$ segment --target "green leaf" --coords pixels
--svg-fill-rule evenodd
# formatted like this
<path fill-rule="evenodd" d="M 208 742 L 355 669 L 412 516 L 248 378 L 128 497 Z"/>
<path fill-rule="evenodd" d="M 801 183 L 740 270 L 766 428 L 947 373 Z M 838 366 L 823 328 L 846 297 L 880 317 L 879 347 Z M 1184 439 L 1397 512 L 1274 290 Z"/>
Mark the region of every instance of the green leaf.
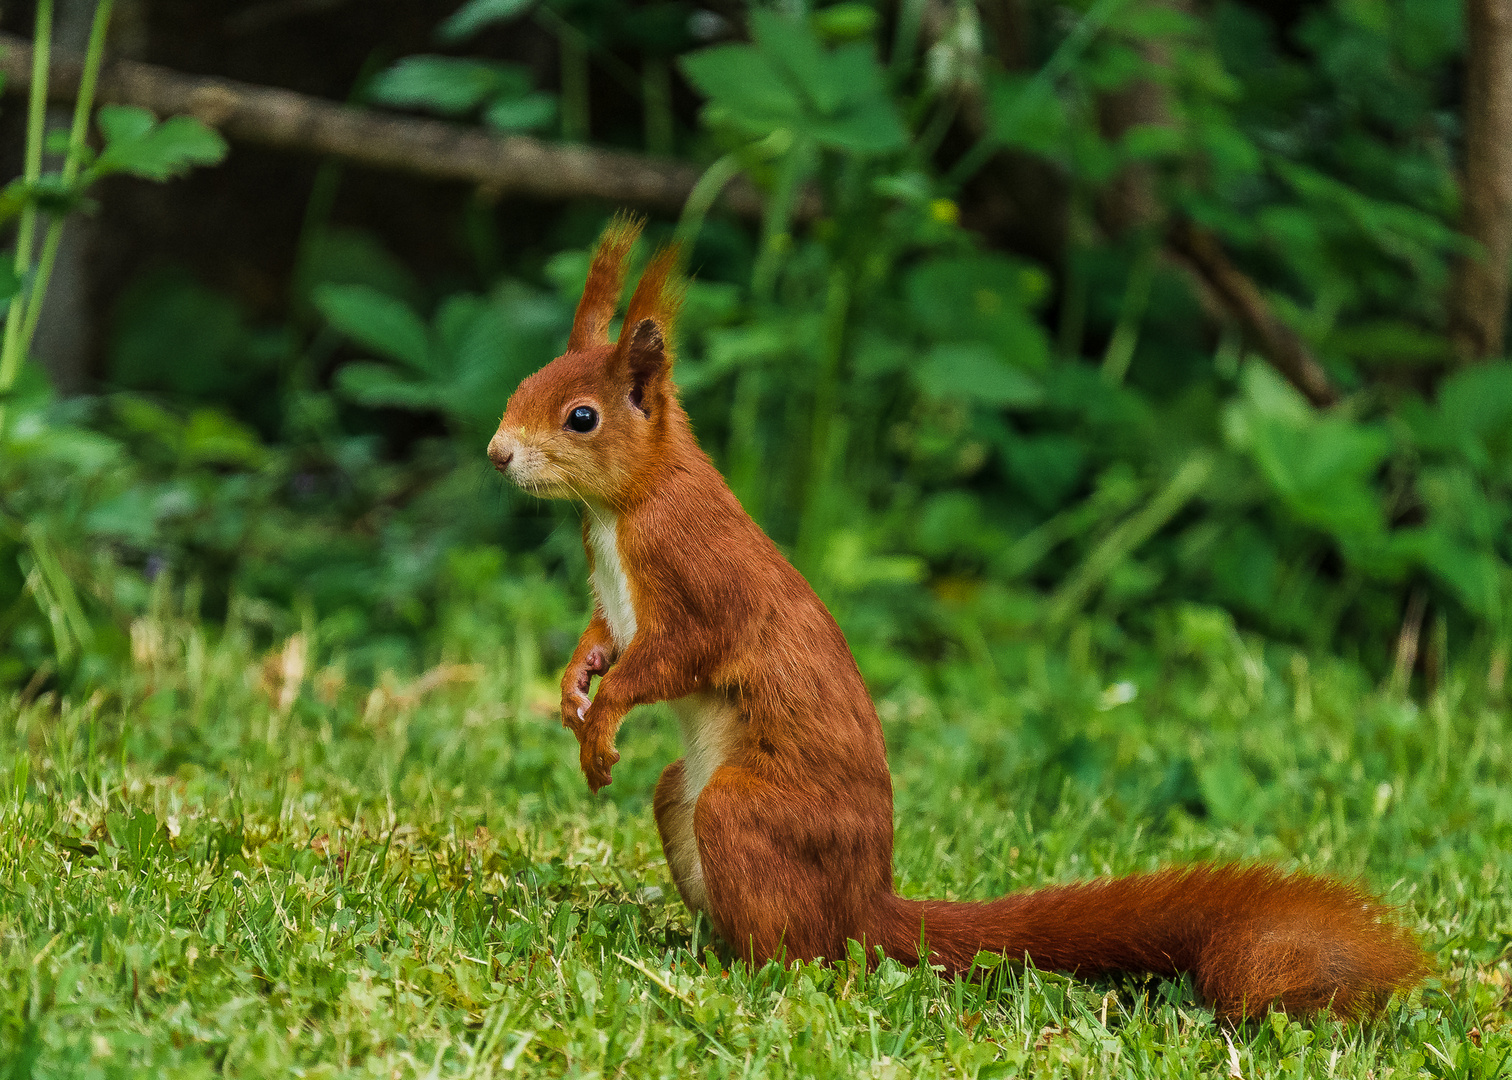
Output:
<path fill-rule="evenodd" d="M 296 270 L 294 292 L 303 304 L 313 304 L 313 293 L 322 285 L 365 285 L 385 294 L 407 300 L 416 300 L 424 294 L 417 277 L 370 233 L 356 229 L 335 227 L 320 230 L 306 246 Z"/>
<path fill-rule="evenodd" d="M 1003 256 L 983 254 L 930 260 L 913 269 L 904 287 L 911 307 L 923 327 L 934 337 L 949 341 L 972 340 L 990 342 L 1002 357 L 1021 367 L 1042 371 L 1049 363 L 1049 344 L 1044 332 L 1029 310 L 1042 299 L 1049 288 L 1044 273 L 1033 266 Z"/>
<path fill-rule="evenodd" d="M 1043 403 L 1044 392 L 1040 384 L 1019 368 L 1006 364 L 991 346 L 980 342 L 938 343 L 914 373 L 920 389 L 931 396 L 942 399 L 962 399 L 1000 408 L 1031 408 Z"/>
<path fill-rule="evenodd" d="M 1087 450 L 1081 440 L 1069 434 L 1051 432 L 1037 435 L 1009 435 L 999 441 L 1000 452 L 1007 472 L 1024 492 L 1040 507 L 1050 509 L 1060 506 L 1081 480 L 1086 464 Z"/>
<path fill-rule="evenodd" d="M 335 386 L 342 395 L 367 406 L 438 412 L 470 439 L 496 427 L 500 408 L 521 378 L 540 363 L 562 330 L 563 310 L 552 298 L 522 287 L 505 285 L 491 298 L 462 293 L 449 297 L 436 312 L 433 334 L 427 335 L 427 361 L 423 367 L 410 365 L 413 374 L 375 363 L 348 363 L 337 372 Z M 368 307 L 355 307 L 343 317 L 374 318 Z M 330 309 L 330 289 L 317 292 L 317 303 Z M 388 304 L 408 314 L 408 309 L 389 299 Z M 416 319 L 412 332 L 425 333 Z M 371 304 L 372 296 L 364 296 L 361 304 Z M 393 310 L 379 318 L 392 318 Z"/>
<path fill-rule="evenodd" d="M 1449 341 L 1442 333 L 1429 332 L 1411 324 L 1397 320 L 1375 320 L 1336 330 L 1330 334 L 1323 345 L 1327 351 L 1375 368 L 1425 366 L 1440 363 L 1450 358 L 1452 353 Z"/>
<path fill-rule="evenodd" d="M 1168 5 L 1155 4 L 1151 5 L 1126 5 L 1115 10 L 1108 23 L 1109 27 L 1146 40 L 1161 41 L 1168 46 L 1171 40 L 1199 38 L 1203 31 L 1203 23 L 1197 18 Z"/>
<path fill-rule="evenodd" d="M 905 146 L 907 137 L 870 44 L 855 41 L 827 51 L 807 24 L 759 9 L 750 15 L 756 45 L 725 45 L 683 56 L 680 60 L 685 76 L 735 125 L 757 136 L 784 129 L 828 147 L 864 155 L 888 152 Z"/>
<path fill-rule="evenodd" d="M 529 73 L 520 66 L 440 56 L 422 55 L 405 58 L 379 75 L 369 88 L 368 96 L 371 101 L 395 107 L 424 109 L 444 115 L 459 115 L 467 113 L 499 96 L 518 97 L 530 92 Z"/>
<path fill-rule="evenodd" d="M 20 214 L 26 205 L 30 194 L 30 187 L 23 178 L 16 178 L 0 189 L 0 225 L 4 224 Z"/>
<path fill-rule="evenodd" d="M 1437 433 L 1447 443 L 1457 446 L 1471 463 L 1483 471 L 1512 464 L 1512 363 L 1500 362 L 1474 365 L 1457 372 L 1443 383 L 1439 392 Z"/>
<path fill-rule="evenodd" d="M 968 551 L 980 551 L 993 545 L 997 539 L 985 525 L 982 505 L 972 494 L 961 490 L 949 490 L 930 496 L 913 515 L 913 543 L 915 548 L 927 556 L 941 558 Z"/>
<path fill-rule="evenodd" d="M 1479 549 L 1492 550 L 1508 535 L 1507 529 L 1512 515 L 1512 504 L 1504 498 L 1496 498 L 1472 471 L 1463 466 L 1424 467 L 1419 479 L 1419 488 L 1424 502 L 1430 510 L 1430 524 L 1450 530 L 1455 536 L 1467 540 Z"/>
<path fill-rule="evenodd" d="M 1049 158 L 1065 152 L 1070 136 L 1070 119 L 1052 84 L 1043 79 L 1019 75 L 994 75 L 988 82 L 988 112 L 991 136 L 1006 145 L 1018 147 Z"/>
<path fill-rule="evenodd" d="M 695 89 L 732 111 L 740 119 L 765 130 L 770 130 L 799 123 L 803 113 L 802 103 L 792 88 L 786 85 L 780 73 L 756 47 L 745 45 L 723 45 L 686 55 L 679 59 L 679 65 Z"/>
<path fill-rule="evenodd" d="M 1243 369 L 1242 382 L 1246 409 L 1252 413 L 1299 427 L 1311 422 L 1315 412 L 1300 393 L 1268 366 L 1261 364 L 1249 364 Z"/>
<path fill-rule="evenodd" d="M 1166 123 L 1133 124 L 1124 134 L 1121 141 L 1124 152 L 1131 158 L 1138 161 L 1158 161 L 1178 158 L 1186 148 L 1186 136 Z"/>
<path fill-rule="evenodd" d="M 1197 769 L 1198 785 L 1204 803 L 1215 818 L 1228 825 L 1245 824 L 1258 820 L 1262 811 L 1259 786 L 1250 771 L 1235 757 L 1225 757 L 1216 761 L 1200 765 Z"/>
<path fill-rule="evenodd" d="M 445 20 L 438 29 L 436 35 L 439 40 L 450 45 L 460 43 L 490 25 L 511 20 L 520 16 L 532 7 L 535 0 L 470 0 Z"/>
<path fill-rule="evenodd" d="M 130 863 L 140 863 L 151 853 L 160 840 L 158 822 L 154 815 L 142 810 L 133 810 L 130 815 L 112 812 L 105 815 L 106 824 L 113 842 L 124 850 Z"/>
<path fill-rule="evenodd" d="M 60 216 L 65 215 L 76 209 L 83 200 L 82 195 L 84 184 L 65 185 L 59 173 L 45 173 L 34 182 L 29 183 L 22 178 L 15 179 L 0 190 L 0 225 L 4 224 L 21 213 L 28 206 L 33 206 L 47 213 Z"/>
<path fill-rule="evenodd" d="M 358 362 L 344 365 L 337 372 L 334 380 L 336 389 L 345 396 L 367 407 L 387 407 L 418 411 L 440 410 L 446 404 L 444 391 L 433 384 L 420 382 L 404 377 L 385 365 Z"/>
<path fill-rule="evenodd" d="M 94 177 L 119 173 L 160 181 L 184 174 L 194 166 L 218 164 L 225 157 L 228 146 L 219 134 L 191 116 L 175 116 L 158 124 L 148 110 L 127 106 L 105 106 L 100 109 L 98 123 L 106 145 L 89 172 Z"/>
<path fill-rule="evenodd" d="M 871 4 L 845 0 L 817 10 L 810 17 L 811 23 L 818 34 L 830 41 L 843 41 L 867 37 L 875 32 L 880 21 L 879 13 Z"/>
<path fill-rule="evenodd" d="M 535 92 L 518 97 L 497 99 L 485 110 L 484 119 L 490 126 L 508 131 L 537 130 L 549 127 L 557 117 L 557 100 L 554 94 Z"/>
<path fill-rule="evenodd" d="M 266 453 L 255 431 L 219 409 L 197 409 L 191 416 L 183 434 L 183 456 L 187 464 L 233 465 L 254 469 L 260 466 L 266 458 Z"/>
<path fill-rule="evenodd" d="M 1246 401 L 1229 416 L 1229 441 L 1249 454 L 1272 489 L 1297 519 L 1324 531 L 1339 542 L 1347 558 L 1374 565 L 1374 569 L 1391 576 L 1395 567 L 1379 560 L 1387 557 L 1385 509 L 1373 478 L 1392 447 L 1384 427 L 1359 423 L 1342 416 L 1318 416 L 1297 399 L 1294 392 L 1270 372 L 1252 364 L 1245 377 Z"/>
<path fill-rule="evenodd" d="M 453 297 L 443 304 L 436 318 L 437 336 L 444 346 L 447 375 L 443 392 L 448 418 L 462 425 L 469 439 L 494 430 L 505 402 L 519 381 L 556 351 L 566 312 L 554 298 L 510 282 L 486 298 L 466 296 Z"/>
<path fill-rule="evenodd" d="M 1500 627 L 1504 611 L 1503 598 L 1512 595 L 1512 576 L 1506 564 L 1491 551 L 1466 543 L 1441 526 L 1431 525 L 1427 527 L 1402 530 L 1393 537 L 1394 546 L 1448 587 L 1469 612 Z"/>
<path fill-rule="evenodd" d="M 151 495 L 140 486 L 132 485 L 113 498 L 105 499 L 91 507 L 85 519 L 87 531 L 94 536 L 111 538 L 142 549 L 149 549 L 160 540 L 157 516 Z"/>
<path fill-rule="evenodd" d="M 829 115 L 836 111 L 851 92 L 830 69 L 823 46 L 804 23 L 769 10 L 758 9 L 751 12 L 750 21 L 752 33 L 762 53 L 808 101 L 822 115 Z"/>
<path fill-rule="evenodd" d="M 862 534 L 852 530 L 838 530 L 830 536 L 823 560 L 827 579 L 843 589 L 855 589 L 878 584 L 914 584 L 924 579 L 928 569 L 918 557 L 877 555 L 870 551 Z"/>
<path fill-rule="evenodd" d="M 156 118 L 149 110 L 134 106 L 111 106 L 107 105 L 100 108 L 97 118 L 97 124 L 107 144 L 139 138 L 151 132 L 156 124 Z"/>
<path fill-rule="evenodd" d="M 1408 66 L 1421 71 L 1449 57 L 1456 56 L 1461 49 L 1464 31 L 1464 8 L 1460 4 L 1442 3 L 1437 0 L 1402 0 L 1401 7 L 1402 28 L 1395 39 Z"/>
<path fill-rule="evenodd" d="M 404 303 L 367 286 L 324 285 L 317 288 L 313 296 L 315 306 L 337 330 L 385 357 L 403 363 L 419 374 L 431 374 L 433 363 L 427 328 L 420 318 Z"/>
<path fill-rule="evenodd" d="M 18 433 L 12 437 L 11 453 L 35 462 L 46 462 L 55 469 L 65 468 L 89 474 L 118 475 L 123 458 L 128 452 L 118 441 L 87 429 L 59 424 L 37 427 L 18 425 Z"/>
<path fill-rule="evenodd" d="M 1258 425 L 1257 459 L 1276 488 L 1299 508 L 1308 508 L 1308 515 L 1324 522 L 1338 522 L 1357 494 L 1370 503 L 1372 520 L 1380 516 L 1373 493 L 1366 494 L 1365 482 L 1385 458 L 1390 446 L 1384 431 L 1340 417 L 1328 417 L 1305 429 L 1272 423 Z"/>

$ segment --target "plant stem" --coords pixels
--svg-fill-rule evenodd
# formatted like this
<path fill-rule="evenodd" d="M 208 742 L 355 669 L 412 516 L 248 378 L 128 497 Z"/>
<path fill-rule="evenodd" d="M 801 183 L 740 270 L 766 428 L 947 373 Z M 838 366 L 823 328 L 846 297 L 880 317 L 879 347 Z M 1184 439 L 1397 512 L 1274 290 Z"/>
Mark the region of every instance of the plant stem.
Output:
<path fill-rule="evenodd" d="M 29 189 L 40 180 L 43 136 L 45 127 L 47 90 L 49 79 L 53 2 L 49 0 L 38 0 L 35 18 L 35 36 L 23 178 Z M 25 350 L 20 341 L 26 294 L 24 282 L 30 263 L 36 224 L 36 204 L 30 198 L 20 215 L 15 256 L 15 270 L 23 285 L 10 302 L 0 354 L 0 436 L 3 436 L 6 407 L 4 396 L 13 386 Z"/>
<path fill-rule="evenodd" d="M 777 182 L 763 218 L 761 244 L 753 269 L 752 293 L 758 305 L 767 305 L 773 300 L 782 258 L 791 243 L 789 227 L 794 206 L 801 183 L 808 170 L 810 146 L 798 139 L 788 149 L 786 158 L 778 167 Z"/>
<path fill-rule="evenodd" d="M 1083 342 L 1090 287 L 1086 268 L 1083 263 L 1094 243 L 1094 231 L 1088 193 L 1083 185 L 1073 185 L 1069 209 L 1063 289 L 1057 336 L 1059 350 L 1063 358 L 1074 359 L 1080 356 Z"/>
<path fill-rule="evenodd" d="M 675 232 L 675 241 L 689 250 L 697 239 L 705 217 L 724 188 L 754 159 L 765 160 L 780 156 L 792 148 L 791 136 L 786 131 L 777 131 L 760 140 L 724 154 L 707 168 L 690 191 L 684 203 Z M 767 212 L 770 219 L 773 207 L 786 200 L 782 218 L 782 228 L 786 229 L 786 220 L 797 194 L 796 185 L 790 191 L 780 185 Z"/>
<path fill-rule="evenodd" d="M 1159 253 L 1159 242 L 1153 239 L 1137 256 L 1130 273 L 1117 324 L 1105 352 L 1101 373 L 1105 381 L 1112 385 L 1118 385 L 1123 382 L 1138 344 L 1141 324 L 1146 311 L 1150 289 Z"/>
<path fill-rule="evenodd" d="M 899 82 L 912 69 L 918 44 L 919 32 L 926 4 L 924 0 L 903 0 L 898 9 L 898 16 L 889 63 L 890 73 L 895 82 Z"/>
<path fill-rule="evenodd" d="M 831 267 L 824 310 L 819 375 L 814 394 L 809 443 L 810 457 L 798 547 L 800 562 L 813 575 L 820 567 L 819 542 L 826 533 L 832 510 L 831 490 L 836 463 L 842 452 L 835 412 L 837 403 L 846 326 L 851 304 L 851 279 L 847 268 L 842 264 Z"/>
<path fill-rule="evenodd" d="M 733 151 L 720 157 L 708 167 L 695 184 L 684 205 L 675 233 L 676 242 L 689 251 L 700 233 L 705 217 L 725 185 L 737 175 L 742 168 L 738 153 Z"/>
<path fill-rule="evenodd" d="M 1196 452 L 1189 457 L 1165 486 L 1146 505 L 1113 528 L 1092 550 L 1085 559 L 1065 580 L 1051 599 L 1045 621 L 1050 628 L 1059 628 L 1067 624 L 1120 563 L 1180 512 L 1199 492 L 1213 472 L 1214 462 L 1206 452 Z"/>
<path fill-rule="evenodd" d="M 762 432 L 759 422 L 765 378 L 760 366 L 751 365 L 745 367 L 736 379 L 730 412 L 730 427 L 726 455 L 729 466 L 730 485 L 748 514 L 758 521 L 762 520 L 766 490 L 761 484 L 765 478 L 762 472 L 763 456 Z"/>
<path fill-rule="evenodd" d="M 72 187 L 81 169 L 93 102 L 114 0 L 100 0 L 96 8 L 71 126 L 69 143 L 62 171 L 62 186 L 66 192 Z M 56 258 L 66 220 L 64 214 L 57 214 L 50 220 L 33 285 L 29 293 L 26 313 L 21 334 L 20 351 L 24 357 L 33 339 L 41 312 L 47 286 Z"/>

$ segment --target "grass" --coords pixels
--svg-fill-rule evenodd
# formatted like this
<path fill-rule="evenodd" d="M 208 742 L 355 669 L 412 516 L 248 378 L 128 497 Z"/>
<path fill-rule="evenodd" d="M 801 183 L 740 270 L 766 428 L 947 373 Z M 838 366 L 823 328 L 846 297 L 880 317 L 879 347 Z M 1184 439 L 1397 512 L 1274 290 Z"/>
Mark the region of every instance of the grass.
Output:
<path fill-rule="evenodd" d="M 588 797 L 570 738 L 551 718 L 552 681 L 508 639 L 454 638 L 444 663 L 413 679 L 352 686 L 313 630 L 264 656 L 235 612 L 222 632 L 162 611 L 133 628 L 133 672 L 85 700 L 12 699 L 0 707 L 0 1076 L 733 1076 L 1268 1075 L 1493 1077 L 1512 1074 L 1508 946 L 1512 938 L 1512 713 L 1468 658 L 1419 706 L 1372 685 L 1350 666 L 1259 648 L 1210 611 L 1180 612 L 1145 665 L 1104 671 L 1086 648 L 1004 647 L 984 683 L 980 665 L 909 671 L 880 698 L 897 783 L 898 879 L 905 894 L 963 897 L 1208 858 L 1267 861 L 1364 879 L 1400 907 L 1438 958 L 1438 976 L 1364 1027 L 1277 1017 L 1234 1031 L 1219 1024 L 1182 983 L 1134 979 L 1087 981 L 1002 964 L 964 984 L 890 964 L 750 970 L 728 962 L 676 900 L 657 842 L 648 799 L 659 768 L 678 754 L 673 723 L 654 709 L 633 716 L 619 739 L 624 757 L 604 798 Z"/>

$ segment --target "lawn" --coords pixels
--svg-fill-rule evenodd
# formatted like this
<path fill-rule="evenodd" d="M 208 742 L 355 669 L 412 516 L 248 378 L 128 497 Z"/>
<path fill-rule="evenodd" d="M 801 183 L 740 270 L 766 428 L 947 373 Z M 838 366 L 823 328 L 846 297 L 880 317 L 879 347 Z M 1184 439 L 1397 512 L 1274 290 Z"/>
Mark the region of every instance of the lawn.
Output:
<path fill-rule="evenodd" d="M 1218 612 L 1194 609 L 1174 617 L 1144 664 L 1101 660 L 1082 634 L 1053 649 L 1025 643 L 999 664 L 907 669 L 878 695 L 895 776 L 899 888 L 907 895 L 965 897 L 1206 859 L 1259 860 L 1362 879 L 1401 909 L 1437 959 L 1437 977 L 1365 1026 L 1278 1016 L 1234 1031 L 1217 1022 L 1182 983 L 1135 979 L 1084 981 L 994 962 L 983 979 L 956 983 L 887 963 L 748 970 L 721 953 L 675 898 L 648 805 L 658 769 L 678 754 L 674 723 L 655 708 L 629 718 L 613 786 L 593 799 L 576 771 L 576 747 L 554 721 L 551 673 L 503 649 L 492 660 L 456 640 L 427 671 L 369 681 L 350 679 L 314 629 L 267 651 L 237 610 L 215 631 L 160 606 L 132 629 L 133 672 L 82 700 L 20 695 L 0 705 L 0 1076 L 685 1076 L 1293 1075 L 1494 1077 L 1512 1065 L 1512 752 L 1512 714 L 1492 662 L 1465 657 L 1417 703 L 1367 681 L 1355 667 L 1242 639 Z"/>

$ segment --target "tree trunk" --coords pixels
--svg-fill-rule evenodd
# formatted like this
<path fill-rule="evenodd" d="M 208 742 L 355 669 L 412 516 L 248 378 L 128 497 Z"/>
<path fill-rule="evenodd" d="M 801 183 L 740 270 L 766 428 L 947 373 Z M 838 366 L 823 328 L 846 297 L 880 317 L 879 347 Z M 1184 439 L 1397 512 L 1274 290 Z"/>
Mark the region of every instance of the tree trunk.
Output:
<path fill-rule="evenodd" d="M 1479 250 L 1460 259 L 1450 300 L 1450 333 L 1456 349 L 1464 361 L 1501 355 L 1508 290 L 1508 267 L 1512 252 L 1512 0 L 1465 0 L 1468 47 L 1465 93 L 1465 139 L 1463 232 L 1479 246 Z"/>

